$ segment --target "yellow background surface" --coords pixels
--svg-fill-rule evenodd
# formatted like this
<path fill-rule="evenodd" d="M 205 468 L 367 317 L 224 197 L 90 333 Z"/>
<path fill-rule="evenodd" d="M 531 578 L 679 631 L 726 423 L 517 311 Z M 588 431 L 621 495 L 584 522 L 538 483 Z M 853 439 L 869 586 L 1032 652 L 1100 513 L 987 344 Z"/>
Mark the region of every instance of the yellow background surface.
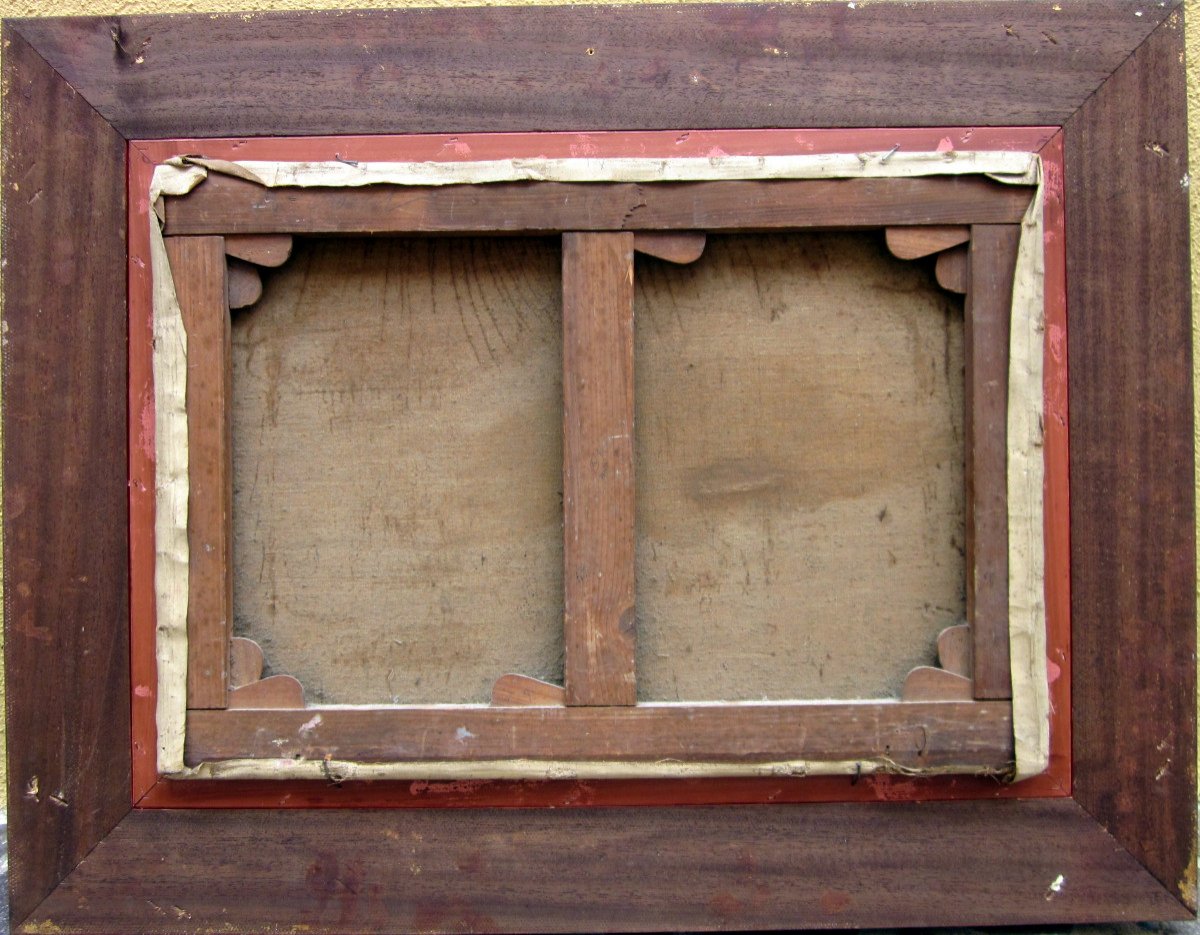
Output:
<path fill-rule="evenodd" d="M 86 0 L 0 0 L 0 17 L 91 15 L 117 15 L 141 13 L 201 13 L 246 11 L 248 0 L 126 0 L 122 2 L 97 3 Z M 1191 189 L 1191 201 L 1193 309 L 1200 310 L 1200 287 L 1196 271 L 1200 268 L 1200 193 L 1196 192 L 1200 184 L 1200 21 L 1200 0 L 1185 0 L 1187 31 L 1190 164 L 1192 177 L 1199 180 Z M 341 8 L 389 8 L 409 6 L 486 6 L 515 5 L 514 0 L 471 0 L 467 2 L 428 0 L 318 0 L 254 0 L 253 7 L 257 10 L 281 10 Z M 515 0 L 526 5 L 559 5 L 570 0 Z M 4 743 L 3 712 L 3 684 L 0 682 L 0 744 Z M 6 787 L 6 761 L 0 757 L 0 793 Z M 1200 334 L 1200 316 L 1193 315 L 1193 345 Z M 896 2 L 896 0 L 858 0 L 858 2 Z M 1200 367 L 1197 367 L 1197 384 L 1200 385 Z M 639 0 L 617 0 L 617 2 L 635 3 Z M 1200 431 L 1195 439 L 1200 450 Z M 0 101 L 0 120 L 3 112 Z"/>

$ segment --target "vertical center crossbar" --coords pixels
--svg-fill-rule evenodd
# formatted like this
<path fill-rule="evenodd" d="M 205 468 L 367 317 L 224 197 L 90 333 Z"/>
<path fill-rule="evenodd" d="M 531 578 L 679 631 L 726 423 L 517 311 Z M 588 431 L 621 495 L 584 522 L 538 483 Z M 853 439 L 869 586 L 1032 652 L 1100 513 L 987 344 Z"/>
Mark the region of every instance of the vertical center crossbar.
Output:
<path fill-rule="evenodd" d="M 633 234 L 620 232 L 568 232 L 563 234 L 564 410 L 564 488 L 565 691 L 567 705 L 636 705 L 633 430 Z"/>

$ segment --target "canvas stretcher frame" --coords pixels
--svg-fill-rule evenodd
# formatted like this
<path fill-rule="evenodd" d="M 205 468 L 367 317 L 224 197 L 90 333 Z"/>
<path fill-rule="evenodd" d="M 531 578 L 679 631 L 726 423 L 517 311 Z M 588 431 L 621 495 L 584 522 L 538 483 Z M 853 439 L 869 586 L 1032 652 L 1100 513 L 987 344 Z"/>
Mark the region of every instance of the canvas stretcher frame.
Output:
<path fill-rule="evenodd" d="M 591 135 L 591 160 L 530 159 L 529 153 L 578 143 L 555 137 L 460 138 L 455 149 L 468 154 L 475 145 L 503 152 L 512 161 L 398 162 L 423 143 L 412 138 L 374 138 L 374 152 L 393 162 L 364 162 L 353 140 L 309 140 L 303 161 L 274 163 L 204 157 L 216 145 L 202 140 L 172 141 L 177 152 L 194 154 L 154 169 L 153 214 L 139 210 L 145 178 L 131 177 L 131 240 L 151 223 L 151 258 L 134 254 L 130 272 L 151 266 L 154 294 L 154 402 L 130 400 L 142 419 L 156 421 L 159 464 L 170 467 L 132 465 L 133 474 L 155 477 L 159 540 L 154 580 L 158 622 L 134 620 L 137 631 L 157 632 L 159 772 L 174 778 L 457 779 L 458 778 L 800 776 L 825 774 L 1002 775 L 1015 769 L 1019 779 L 1045 770 L 1048 759 L 1043 564 L 1065 566 L 1064 537 L 1043 535 L 1043 526 L 1065 525 L 1065 434 L 1042 441 L 1043 395 L 1065 396 L 1065 376 L 1052 358 L 1043 391 L 1043 305 L 1048 306 L 1051 334 L 1064 328 L 1060 291 L 1043 301 L 1044 254 L 1060 266 L 1061 193 L 1051 192 L 1051 235 L 1045 236 L 1043 177 L 1060 178 L 1058 153 L 931 151 L 964 133 L 945 129 L 898 135 L 878 130 L 879 153 L 870 156 L 870 132 L 698 134 L 692 149 L 706 147 L 707 157 L 681 154 L 675 135 Z M 906 258 L 939 254 L 941 243 L 905 246 L 914 237 L 945 238 L 937 269 L 959 260 L 962 284 L 939 278 L 966 294 L 968 353 L 968 618 L 965 631 L 941 635 L 943 669 L 919 667 L 906 682 L 902 703 L 636 704 L 633 630 L 634 524 L 632 450 L 611 451 L 612 439 L 631 438 L 633 370 L 620 364 L 620 346 L 633 335 L 633 252 L 656 248 L 680 224 L 706 232 L 853 226 L 886 227 L 891 248 Z M 232 640 L 229 316 L 238 261 L 256 241 L 305 233 L 542 235 L 548 228 L 582 229 L 563 233 L 566 537 L 566 690 L 499 672 L 491 706 L 325 708 L 305 705 L 302 686 L 284 674 L 254 682 L 262 653 L 245 640 Z M 143 302 L 131 302 L 133 367 L 143 369 Z M 1053 130 L 1009 131 L 1002 145 L 1045 148 Z M 230 649 L 258 656 L 248 685 L 233 682 Z M 182 643 L 187 640 L 186 764 L 178 735 L 182 733 Z M 1015 695 L 1009 681 L 1009 592 L 1013 594 Z M 612 312 L 615 329 L 594 329 L 590 302 Z M 1064 755 L 1044 781 L 1061 787 L 1069 782 Z M 1060 636 L 1053 654 L 1066 670 L 1065 619 L 1051 630 Z M 1009 576 L 1009 525 L 1014 543 L 1033 543 L 1013 561 Z M 952 644 L 964 635 L 975 645 L 958 660 Z M 1067 678 L 1057 687 L 1058 709 L 1067 710 Z M 135 522 L 135 542 L 157 534 Z M 1044 510 L 1043 461 L 1052 464 Z M 188 595 L 185 636 L 182 607 L 170 594 Z M 147 576 L 134 577 L 136 593 L 151 586 Z M 629 593 L 609 594 L 613 582 L 625 582 Z M 174 277 L 175 300 L 159 281 Z M 162 414 L 187 411 L 186 425 Z M 322 164 L 322 153 L 348 154 Z"/>

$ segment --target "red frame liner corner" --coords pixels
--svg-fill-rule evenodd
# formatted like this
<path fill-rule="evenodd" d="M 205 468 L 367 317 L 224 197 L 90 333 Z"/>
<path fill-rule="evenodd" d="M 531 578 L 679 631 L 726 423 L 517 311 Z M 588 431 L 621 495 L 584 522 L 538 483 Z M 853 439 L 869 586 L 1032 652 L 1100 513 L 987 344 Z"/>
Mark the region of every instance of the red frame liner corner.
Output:
<path fill-rule="evenodd" d="M 135 141 L 128 143 L 129 257 L 129 380 L 132 798 L 138 808 L 547 807 L 893 801 L 1062 797 L 1071 795 L 1070 616 L 1065 232 L 1062 134 L 1055 127 L 822 130 L 685 131 L 439 135 Z M 1047 773 L 1009 786 L 987 778 L 943 776 L 916 778 L 896 775 L 610 780 L 357 781 L 340 784 L 308 780 L 167 780 L 157 774 L 154 564 L 154 419 L 148 190 L 154 164 L 183 153 L 223 159 L 398 161 L 460 161 L 484 159 L 645 156 L 655 158 L 886 151 L 895 146 L 908 151 L 983 150 L 1037 151 L 1043 159 L 1045 217 L 1045 577 L 1051 712 L 1051 759 Z"/>

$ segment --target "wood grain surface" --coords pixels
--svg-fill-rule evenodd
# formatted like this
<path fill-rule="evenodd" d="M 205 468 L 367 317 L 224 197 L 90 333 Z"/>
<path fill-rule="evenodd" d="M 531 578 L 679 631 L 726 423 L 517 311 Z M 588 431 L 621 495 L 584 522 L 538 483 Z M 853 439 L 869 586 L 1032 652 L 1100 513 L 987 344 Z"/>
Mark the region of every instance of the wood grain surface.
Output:
<path fill-rule="evenodd" d="M 225 248 L 228 255 L 259 266 L 274 267 L 280 266 L 290 257 L 293 246 L 293 238 L 289 235 L 233 235 L 225 238 Z"/>
<path fill-rule="evenodd" d="M 948 291 L 960 294 L 967 293 L 970 285 L 969 270 L 969 246 L 963 245 L 946 251 L 936 256 L 935 275 L 939 286 Z"/>
<path fill-rule="evenodd" d="M 965 395 L 964 437 L 965 441 L 967 603 L 973 638 L 972 658 L 975 697 L 982 699 L 1011 698 L 1012 692 L 1009 659 L 1009 520 L 1007 491 L 1009 346 L 1012 312 L 1013 280 L 1021 228 L 1015 225 L 979 225 L 972 227 L 968 265 L 969 288 L 964 327 Z"/>
<path fill-rule="evenodd" d="M 1195 906 L 1196 803 L 1195 798 L 1195 542 L 1192 355 L 1188 236 L 1187 154 L 1182 17 L 1176 12 L 1065 125 L 1070 406 L 1073 699 L 1075 794 L 1079 802 L 1184 902 Z"/>
<path fill-rule="evenodd" d="M 234 14 L 190 19 L 153 16 L 92 17 L 54 23 L 22 19 L 18 27 L 109 122 L 130 138 L 602 129 L 1060 125 L 1176 4 L 1139 6 L 1136 18 L 1126 0 L 1034 6 L 1023 0 L 986 0 L 968 5 L 942 0 L 896 12 L 874 4 L 823 3 L 799 6 L 697 5 L 677 6 L 259 13 L 249 20 Z"/>
<path fill-rule="evenodd" d="M 971 679 L 946 670 L 929 666 L 921 666 L 912 670 L 906 678 L 902 694 L 902 700 L 907 703 L 921 701 L 969 701 L 975 696 Z"/>
<path fill-rule="evenodd" d="M 634 432 L 634 234 L 613 232 L 571 233 L 562 236 L 563 292 L 563 358 L 564 686 L 568 705 L 631 705 L 637 702 L 635 663 L 637 635 L 634 574 L 635 529 Z"/>
<path fill-rule="evenodd" d="M 974 670 L 972 656 L 972 648 L 973 642 L 971 628 L 967 625 L 957 625 L 947 628 L 939 633 L 937 641 L 939 666 L 948 671 L 971 678 Z"/>
<path fill-rule="evenodd" d="M 128 811 L 130 800 L 128 529 L 128 450 L 126 444 L 126 330 L 124 142 L 6 22 L 3 29 L 3 167 L 5 194 L 2 250 L 8 267 L 3 278 L 4 606 L 7 719 L 10 903 L 13 917 L 23 919 Z"/>
<path fill-rule="evenodd" d="M 565 693 L 562 686 L 518 674 L 509 673 L 499 677 L 493 685 L 491 703 L 495 707 L 557 706 L 565 704 Z"/>
<path fill-rule="evenodd" d="M 263 287 L 261 277 L 257 267 L 251 264 L 234 258 L 229 258 L 226 276 L 227 306 L 229 310 L 238 310 L 250 307 L 261 298 Z"/>
<path fill-rule="evenodd" d="M 229 683 L 230 689 L 236 689 L 260 680 L 262 676 L 264 664 L 264 656 L 260 646 L 254 641 L 246 638 L 235 637 L 230 640 Z"/>
<path fill-rule="evenodd" d="M 166 199 L 166 232 L 170 235 L 284 233 L 390 233 L 503 232 L 517 234 L 555 234 L 561 231 L 652 230 L 709 231 L 814 227 L 871 228 L 887 225 L 933 225 L 1019 222 L 1029 203 L 1031 188 L 994 182 L 981 177 L 716 181 L 653 184 L 524 182 L 434 187 L 378 185 L 334 190 L 311 188 L 267 188 L 238 178 L 215 173 L 186 196 Z"/>
<path fill-rule="evenodd" d="M 609 931 L 830 928 L 841 927 L 1015 924 L 1182 918 L 1186 914 L 1117 843 L 1072 801 L 1062 799 L 958 803 L 872 803 L 763 807 L 528 810 L 157 810 L 136 812 L 81 865 L 27 923 L 30 932 L 68 925 L 77 932 L 146 931 L 183 934 L 222 928 L 233 915 L 242 933 L 279 933 L 281 906 L 287 906 L 289 929 L 318 932 Z M 847 863 L 869 867 L 869 872 L 830 874 Z M 238 860 L 212 861 L 214 852 L 237 854 Z"/>
<path fill-rule="evenodd" d="M 188 706 L 196 708 L 224 708 L 226 703 L 233 614 L 233 541 L 232 486 L 230 321 L 224 237 L 166 237 L 166 247 L 187 339 L 188 528 L 187 681 Z"/>
<path fill-rule="evenodd" d="M 962 701 L 958 699 L 941 696 L 932 703 L 892 703 L 699 705 L 580 706 L 509 708 L 467 707 L 413 708 L 339 708 L 262 711 L 189 711 L 186 760 L 189 764 L 242 757 L 290 757 L 318 760 L 327 757 L 360 763 L 520 759 L 554 760 L 730 762 L 889 760 L 902 770 L 966 765 L 1000 774 L 1010 768 L 1013 756 L 1011 711 L 1008 703 Z"/>
<path fill-rule="evenodd" d="M 889 250 L 900 259 L 916 259 L 941 252 L 969 241 L 971 233 L 968 226 L 934 226 L 932 227 L 906 227 L 888 228 L 885 233 L 886 242 Z"/>
<path fill-rule="evenodd" d="M 286 675 L 274 675 L 230 691 L 228 695 L 228 709 L 302 709 L 304 705 L 304 696 L 303 687 L 294 677 Z"/>
<path fill-rule="evenodd" d="M 702 255 L 706 243 L 707 235 L 703 233 L 681 231 L 676 233 L 641 232 L 635 235 L 634 248 L 636 252 L 663 259 L 676 264 L 685 264 L 693 262 Z"/>

